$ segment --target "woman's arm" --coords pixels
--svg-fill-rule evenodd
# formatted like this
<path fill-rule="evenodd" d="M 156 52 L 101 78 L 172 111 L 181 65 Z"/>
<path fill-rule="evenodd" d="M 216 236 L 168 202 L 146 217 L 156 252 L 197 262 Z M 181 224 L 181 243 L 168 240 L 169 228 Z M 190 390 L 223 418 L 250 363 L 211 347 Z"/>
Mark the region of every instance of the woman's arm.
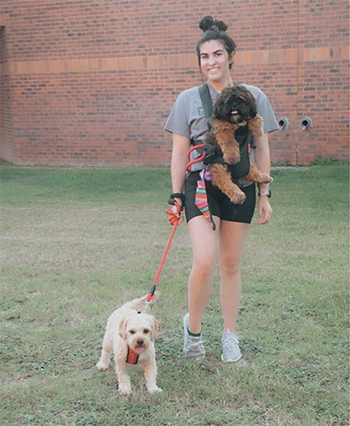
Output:
<path fill-rule="evenodd" d="M 173 139 L 173 145 L 171 163 L 171 171 L 172 189 L 173 193 L 182 193 L 183 191 L 186 174 L 187 158 L 187 154 L 190 147 L 190 140 L 183 136 L 173 133 L 172 137 Z M 176 214 L 177 218 L 181 216 L 174 205 L 171 210 Z M 176 200 L 180 206 L 182 206 L 182 202 L 180 198 L 176 198 Z"/>
<path fill-rule="evenodd" d="M 256 163 L 259 170 L 265 173 L 270 174 L 270 152 L 269 147 L 268 134 L 263 134 L 263 136 L 254 136 L 254 143 L 256 147 L 254 154 Z M 272 209 L 267 195 L 261 195 L 259 198 L 258 207 L 258 211 L 259 219 L 258 224 L 264 224 L 268 223 L 271 219 L 272 215 Z M 265 189 L 269 189 L 269 184 L 259 184 L 259 190 Z"/>

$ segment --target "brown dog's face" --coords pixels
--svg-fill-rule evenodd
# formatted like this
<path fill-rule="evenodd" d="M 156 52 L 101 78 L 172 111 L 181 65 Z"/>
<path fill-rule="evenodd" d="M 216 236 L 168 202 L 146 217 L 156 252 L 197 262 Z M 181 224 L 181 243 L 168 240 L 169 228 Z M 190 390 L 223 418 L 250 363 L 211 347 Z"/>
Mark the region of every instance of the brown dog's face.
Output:
<path fill-rule="evenodd" d="M 147 314 L 136 314 L 123 319 L 120 323 L 119 334 L 126 342 L 134 352 L 140 354 L 147 350 L 151 342 L 153 342 L 158 336 L 158 323 L 156 319 L 152 316 Z"/>
<path fill-rule="evenodd" d="M 233 124 L 238 124 L 253 118 L 257 115 L 256 102 L 254 97 L 249 90 L 247 90 L 244 86 L 238 85 L 233 85 L 235 86 L 225 88 L 218 96 L 215 102 L 214 109 L 214 115 L 216 119 L 232 123 Z"/>

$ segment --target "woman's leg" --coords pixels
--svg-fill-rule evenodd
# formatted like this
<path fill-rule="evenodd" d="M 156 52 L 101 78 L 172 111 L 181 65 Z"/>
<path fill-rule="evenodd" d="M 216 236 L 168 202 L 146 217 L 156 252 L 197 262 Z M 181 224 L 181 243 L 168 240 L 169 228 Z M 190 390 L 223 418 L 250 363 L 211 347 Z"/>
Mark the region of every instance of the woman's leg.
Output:
<path fill-rule="evenodd" d="M 220 245 L 219 258 L 221 285 L 220 289 L 221 303 L 224 320 L 224 331 L 229 330 L 236 334 L 236 324 L 241 296 L 241 262 L 246 238 L 249 228 L 249 224 L 243 223 L 225 221 L 221 221 L 220 236 Z"/>
<path fill-rule="evenodd" d="M 193 256 L 193 262 L 191 272 L 189 277 L 188 286 L 189 319 L 188 328 L 191 333 L 197 334 L 201 332 L 201 322 L 202 316 L 211 294 L 218 250 L 218 240 L 220 229 L 220 222 L 218 218 L 214 217 L 217 228 L 214 232 L 212 226 L 203 215 L 192 218 L 188 223 L 189 232 L 191 240 Z"/>

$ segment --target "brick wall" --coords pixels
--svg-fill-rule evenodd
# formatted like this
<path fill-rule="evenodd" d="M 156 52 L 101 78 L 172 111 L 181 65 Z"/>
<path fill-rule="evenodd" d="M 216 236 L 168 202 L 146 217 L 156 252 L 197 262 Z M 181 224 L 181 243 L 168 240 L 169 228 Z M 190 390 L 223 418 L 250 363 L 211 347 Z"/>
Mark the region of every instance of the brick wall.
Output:
<path fill-rule="evenodd" d="M 270 136 L 272 158 L 274 162 L 287 160 L 293 163 L 306 163 L 314 159 L 332 157 L 348 161 L 348 80 L 347 67 L 349 59 L 347 1 L 288 0 L 280 1 L 178 1 L 52 0 L 1 0 L 1 158 L 19 165 L 73 165 L 170 164 L 171 138 L 163 129 L 166 118 L 177 95 L 187 87 L 202 84 L 194 49 L 200 34 L 197 24 L 202 16 L 213 13 L 226 21 L 238 47 L 232 76 L 235 80 L 257 85 L 268 95 L 278 117 L 285 116 L 290 120 L 289 129 L 276 132 Z M 308 115 L 314 123 L 311 130 L 301 130 L 301 119 Z"/>

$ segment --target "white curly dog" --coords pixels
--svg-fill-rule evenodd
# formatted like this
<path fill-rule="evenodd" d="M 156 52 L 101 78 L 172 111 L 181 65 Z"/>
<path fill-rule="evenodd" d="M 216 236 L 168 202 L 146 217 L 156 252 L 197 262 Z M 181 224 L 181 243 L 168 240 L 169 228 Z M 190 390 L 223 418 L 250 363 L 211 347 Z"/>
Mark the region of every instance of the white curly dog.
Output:
<path fill-rule="evenodd" d="M 114 351 L 115 369 L 118 378 L 119 390 L 122 395 L 127 396 L 132 394 L 130 378 L 127 370 L 129 365 L 132 364 L 144 369 L 147 390 L 151 393 L 163 391 L 156 384 L 157 369 L 156 364 L 154 342 L 158 335 L 158 323 L 154 316 L 143 313 L 146 303 L 147 296 L 145 296 L 125 304 L 120 308 L 114 311 L 108 320 L 104 337 L 103 342 L 101 357 L 96 366 L 98 370 L 105 371 L 108 367 L 112 350 Z"/>

